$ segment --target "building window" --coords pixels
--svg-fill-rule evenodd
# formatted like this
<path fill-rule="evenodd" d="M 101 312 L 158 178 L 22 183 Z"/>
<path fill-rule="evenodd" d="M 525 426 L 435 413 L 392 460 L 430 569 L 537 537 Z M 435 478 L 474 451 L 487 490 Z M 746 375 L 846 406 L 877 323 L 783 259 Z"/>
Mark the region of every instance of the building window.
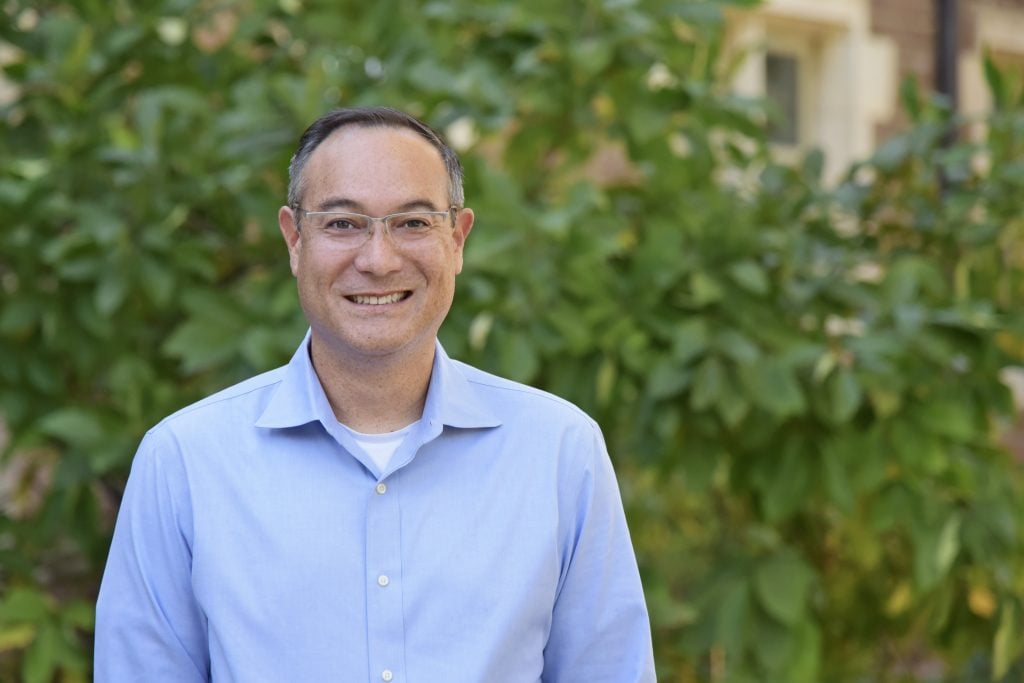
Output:
<path fill-rule="evenodd" d="M 742 58 L 733 80 L 735 92 L 765 101 L 769 104 L 768 134 L 783 160 L 800 158 L 803 152 L 816 147 L 825 153 L 824 178 L 829 182 L 841 179 L 852 163 L 869 155 L 875 147 L 875 124 L 891 119 L 897 99 L 897 48 L 891 39 L 872 35 L 870 20 L 871 0 L 765 0 L 752 9 L 736 9 L 728 12 L 727 46 Z"/>
<path fill-rule="evenodd" d="M 800 102 L 799 81 L 800 65 L 797 56 L 768 51 L 765 57 L 765 96 L 771 108 L 768 132 L 771 141 L 778 144 L 797 146 L 800 142 L 801 121 L 799 116 Z"/>

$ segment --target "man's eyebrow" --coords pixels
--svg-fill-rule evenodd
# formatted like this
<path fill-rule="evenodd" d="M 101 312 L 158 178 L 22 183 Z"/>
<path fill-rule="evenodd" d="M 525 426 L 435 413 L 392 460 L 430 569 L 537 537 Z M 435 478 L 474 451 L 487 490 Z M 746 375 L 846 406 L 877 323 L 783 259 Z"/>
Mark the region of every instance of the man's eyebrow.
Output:
<path fill-rule="evenodd" d="M 352 211 L 361 211 L 363 207 L 359 202 L 349 199 L 341 197 L 332 197 L 324 200 L 314 207 L 317 211 L 345 210 Z"/>
<path fill-rule="evenodd" d="M 346 211 L 366 213 L 365 206 L 359 201 L 343 197 L 331 197 L 322 201 L 314 209 L 318 211 Z M 405 202 L 393 208 L 389 213 L 397 213 L 411 211 L 441 211 L 434 202 L 423 198 L 416 198 Z"/>

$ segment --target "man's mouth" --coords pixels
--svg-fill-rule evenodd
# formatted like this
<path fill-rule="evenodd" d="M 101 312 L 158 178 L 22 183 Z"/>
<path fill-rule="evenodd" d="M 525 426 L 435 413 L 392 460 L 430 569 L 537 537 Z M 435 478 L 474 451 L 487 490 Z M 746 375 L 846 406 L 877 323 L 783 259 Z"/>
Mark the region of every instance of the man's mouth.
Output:
<path fill-rule="evenodd" d="M 404 299 L 412 293 L 408 291 L 401 291 L 383 295 L 353 295 L 345 297 L 354 303 L 361 305 L 382 305 L 395 303 Z"/>

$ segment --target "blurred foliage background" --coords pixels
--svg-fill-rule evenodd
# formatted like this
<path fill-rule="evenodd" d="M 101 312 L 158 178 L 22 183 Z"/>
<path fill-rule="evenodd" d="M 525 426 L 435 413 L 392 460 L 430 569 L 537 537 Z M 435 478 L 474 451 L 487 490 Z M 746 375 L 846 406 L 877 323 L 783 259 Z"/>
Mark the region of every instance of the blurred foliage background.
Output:
<path fill-rule="evenodd" d="M 978 140 L 947 145 L 948 133 L 965 122 L 908 86 L 903 95 L 914 126 L 851 170 L 837 186 L 822 183 L 820 154 L 780 165 L 765 142 L 765 106 L 729 94 L 722 14 L 753 4 L 736 0 L 377 0 L 4 1 L 0 7 L 0 413 L 7 428 L 0 477 L 0 679 L 35 683 L 89 679 L 93 602 L 127 468 L 142 433 L 166 414 L 218 388 L 286 361 L 305 331 L 274 215 L 285 197 L 287 160 L 304 126 L 335 105 L 385 104 L 408 110 L 445 132 L 464 156 L 468 202 L 478 213 L 455 306 L 441 338 L 453 356 L 563 395 L 593 414 L 604 428 L 618 470 L 651 611 L 660 680 L 684 682 L 1022 681 L 1024 670 L 1024 477 L 998 438 L 1014 411 L 1000 372 L 1023 361 L 1024 99 L 994 67 L 987 73 L 997 105 Z"/>

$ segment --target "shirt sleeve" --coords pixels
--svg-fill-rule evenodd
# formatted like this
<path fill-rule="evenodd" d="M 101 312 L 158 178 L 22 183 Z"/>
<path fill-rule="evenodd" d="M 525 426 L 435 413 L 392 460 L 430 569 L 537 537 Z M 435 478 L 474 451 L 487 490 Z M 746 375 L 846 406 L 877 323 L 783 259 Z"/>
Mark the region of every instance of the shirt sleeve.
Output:
<path fill-rule="evenodd" d="M 96 683 L 119 683 L 131 681 L 188 683 L 210 680 L 205 617 L 196 602 L 191 583 L 192 512 L 185 473 L 176 442 L 169 433 L 158 429 L 146 435 L 135 457 L 119 513 L 97 603 L 94 671 Z"/>
<path fill-rule="evenodd" d="M 613 469 L 602 436 L 594 424 L 590 440 L 580 444 L 582 472 L 575 477 L 575 490 L 564 490 L 560 493 L 568 503 L 559 507 L 569 522 L 566 526 L 568 554 L 563 560 L 563 577 L 553 611 L 552 625 L 544 656 L 543 682 L 548 683 L 587 681 L 597 683 L 652 683 L 656 681 L 649 619 L 638 570 Z"/>

